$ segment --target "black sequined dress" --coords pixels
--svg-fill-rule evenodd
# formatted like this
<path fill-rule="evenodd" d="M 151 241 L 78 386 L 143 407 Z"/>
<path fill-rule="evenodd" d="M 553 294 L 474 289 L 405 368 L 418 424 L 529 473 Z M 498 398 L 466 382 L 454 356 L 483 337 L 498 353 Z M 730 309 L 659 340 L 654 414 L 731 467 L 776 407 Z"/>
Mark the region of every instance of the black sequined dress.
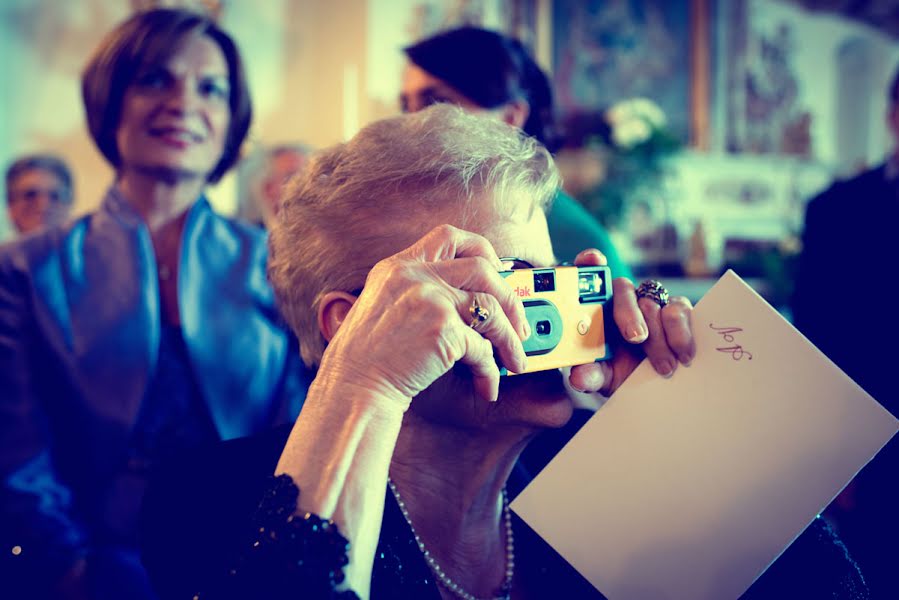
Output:
<path fill-rule="evenodd" d="M 216 450 L 181 464 L 151 488 L 144 514 L 144 561 L 162 598 L 300 598 L 356 598 L 352 592 L 335 592 L 346 560 L 346 542 L 335 526 L 314 517 L 292 517 L 298 490 L 287 477 L 270 477 L 289 431 L 285 428 L 261 438 L 228 442 Z M 791 598 L 849 600 L 864 600 L 870 598 L 863 577 L 844 546 L 820 517 L 804 532 L 743 596 L 744 600 Z M 372 574 L 371 599 L 376 600 L 402 598 L 437 600 L 441 598 L 436 583 L 393 496 L 385 492 L 385 511 Z M 600 594 L 521 520 L 513 516 L 517 580 L 537 598 L 603 599 Z M 534 443 L 513 471 L 507 486 L 512 498 L 532 479 L 530 473 L 560 448 L 590 415 L 577 415 L 565 430 L 551 432 Z"/>

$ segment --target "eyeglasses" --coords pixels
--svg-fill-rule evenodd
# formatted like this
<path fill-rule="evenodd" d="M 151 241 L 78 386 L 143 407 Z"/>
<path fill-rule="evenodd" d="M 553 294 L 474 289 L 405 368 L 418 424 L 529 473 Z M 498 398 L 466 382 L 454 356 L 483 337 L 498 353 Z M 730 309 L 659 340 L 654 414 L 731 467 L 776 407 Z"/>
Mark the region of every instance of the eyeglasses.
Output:
<path fill-rule="evenodd" d="M 33 204 L 39 201 L 41 197 L 45 197 L 52 204 L 68 203 L 71 199 L 68 191 L 64 189 L 53 189 L 27 188 L 25 189 L 12 192 L 11 197 L 11 201 L 18 201 Z"/>

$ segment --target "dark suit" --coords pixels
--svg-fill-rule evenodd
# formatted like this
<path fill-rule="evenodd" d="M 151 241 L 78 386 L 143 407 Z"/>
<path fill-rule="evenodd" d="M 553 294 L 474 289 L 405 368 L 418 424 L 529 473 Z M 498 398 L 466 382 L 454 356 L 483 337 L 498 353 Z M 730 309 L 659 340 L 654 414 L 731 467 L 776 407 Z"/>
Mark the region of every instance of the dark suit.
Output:
<path fill-rule="evenodd" d="M 895 415 L 899 415 L 899 404 L 894 375 L 887 369 L 878 368 L 872 353 L 880 354 L 895 344 L 899 330 L 899 320 L 892 317 L 892 295 L 887 290 L 896 285 L 895 262 L 899 254 L 899 181 L 887 181 L 886 166 L 881 166 L 849 180 L 838 182 L 808 203 L 800 265 L 794 300 L 794 318 L 796 326 L 820 349 Z"/>
<path fill-rule="evenodd" d="M 0 247 L 0 541 L 0 579 L 52 583 L 87 551 L 108 490 L 122 466 L 132 431 L 159 360 L 161 317 L 156 262 L 149 231 L 133 207 L 113 188 L 98 211 L 68 224 Z M 202 197 L 191 209 L 185 222 L 178 278 L 178 300 L 183 340 L 190 372 L 208 419 L 221 440 L 244 436 L 296 417 L 305 395 L 306 377 L 300 368 L 295 340 L 280 321 L 265 274 L 266 252 L 265 233 L 216 215 Z M 16 546 L 22 550 L 16 555 L 9 550 Z"/>
<path fill-rule="evenodd" d="M 795 324 L 814 344 L 877 400 L 895 415 L 899 414 L 894 346 L 899 338 L 899 320 L 895 315 L 893 290 L 897 287 L 895 270 L 899 244 L 899 180 L 887 177 L 887 166 L 883 165 L 846 181 L 838 182 L 808 203 L 802 251 L 793 307 Z M 899 598 L 899 530 L 896 512 L 899 502 L 899 442 L 894 438 L 854 482 L 857 505 L 850 514 L 840 517 L 841 534 L 853 551 L 869 581 L 874 597 Z"/>

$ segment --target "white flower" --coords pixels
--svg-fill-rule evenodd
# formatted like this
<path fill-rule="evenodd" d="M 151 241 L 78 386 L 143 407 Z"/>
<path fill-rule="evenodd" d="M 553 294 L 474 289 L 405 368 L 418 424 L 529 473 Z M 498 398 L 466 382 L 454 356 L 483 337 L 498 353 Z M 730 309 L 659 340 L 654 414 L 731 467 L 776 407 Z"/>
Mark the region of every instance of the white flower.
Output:
<path fill-rule="evenodd" d="M 611 128 L 611 134 L 612 140 L 617 147 L 629 149 L 650 139 L 654 132 L 663 129 L 666 124 L 666 118 L 664 113 L 658 105 L 647 98 L 639 97 L 618 102 L 606 110 L 605 117 Z"/>
<path fill-rule="evenodd" d="M 635 98 L 630 101 L 631 105 L 631 109 L 633 113 L 645 119 L 653 128 L 660 128 L 666 126 L 666 116 L 660 107 L 651 100 L 644 98 Z"/>
<path fill-rule="evenodd" d="M 633 112 L 629 103 L 629 101 L 623 101 L 613 105 L 606 111 L 605 115 L 607 120 L 613 129 L 625 122 L 633 118 Z"/>
<path fill-rule="evenodd" d="M 618 102 L 610 107 L 606 112 L 606 118 L 613 126 L 619 123 L 625 122 L 634 118 L 640 118 L 644 119 L 652 126 L 658 128 L 663 127 L 666 123 L 666 116 L 659 106 L 654 102 L 647 98 L 639 97 Z"/>
<path fill-rule="evenodd" d="M 613 125 L 612 132 L 612 139 L 616 146 L 626 149 L 632 148 L 648 140 L 652 134 L 652 128 L 646 120 L 642 118 L 630 118 L 629 120 Z"/>

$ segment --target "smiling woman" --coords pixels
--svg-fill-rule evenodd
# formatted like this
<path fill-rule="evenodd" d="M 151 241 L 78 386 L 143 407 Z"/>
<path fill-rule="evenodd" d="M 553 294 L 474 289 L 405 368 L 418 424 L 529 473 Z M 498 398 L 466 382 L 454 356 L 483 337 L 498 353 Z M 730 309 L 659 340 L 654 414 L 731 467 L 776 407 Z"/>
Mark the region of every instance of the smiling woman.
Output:
<path fill-rule="evenodd" d="M 234 164 L 251 120 L 251 106 L 240 57 L 230 36 L 203 15 L 168 9 L 137 13 L 106 36 L 83 71 L 82 89 L 90 134 L 117 174 L 98 212 L 0 249 L 0 470 L 0 548 L 19 548 L 0 553 L 0 579 L 12 597 L 152 598 L 135 549 L 135 522 L 147 475 L 158 462 L 191 446 L 252 433 L 297 415 L 306 387 L 292 334 L 282 327 L 265 274 L 266 246 L 263 232 L 215 215 L 202 194 L 207 183 L 216 181 Z"/>
<path fill-rule="evenodd" d="M 223 31 L 203 17 L 182 11 L 159 10 L 142 13 L 143 18 L 128 20 L 112 33 L 96 52 L 83 73 L 82 89 L 90 132 L 102 153 L 117 171 L 121 169 L 121 131 L 140 125 L 129 118 L 138 115 L 126 114 L 131 100 L 142 99 L 145 106 L 150 104 L 179 127 L 190 127 L 194 119 L 224 116 L 224 123 L 203 123 L 202 127 L 216 125 L 225 130 L 219 132 L 223 139 L 215 161 L 201 176 L 204 181 L 215 182 L 236 162 L 240 146 L 250 125 L 252 110 L 241 59 L 233 40 Z M 189 15 L 179 22 L 172 22 L 171 14 Z M 213 107 L 224 111 L 224 115 L 206 113 Z M 151 28 L 154 35 L 139 37 L 143 30 Z M 202 101 L 194 106 L 190 101 Z M 149 128 L 155 124 L 143 122 Z"/>
<path fill-rule="evenodd" d="M 116 135 L 120 161 L 120 176 L 127 185 L 132 177 L 145 173 L 152 177 L 179 179 L 206 178 L 221 157 L 230 116 L 229 104 L 228 69 L 219 46 L 208 37 L 193 35 L 184 41 L 182 50 L 163 65 L 151 65 L 138 75 L 123 99 L 122 117 Z"/>

